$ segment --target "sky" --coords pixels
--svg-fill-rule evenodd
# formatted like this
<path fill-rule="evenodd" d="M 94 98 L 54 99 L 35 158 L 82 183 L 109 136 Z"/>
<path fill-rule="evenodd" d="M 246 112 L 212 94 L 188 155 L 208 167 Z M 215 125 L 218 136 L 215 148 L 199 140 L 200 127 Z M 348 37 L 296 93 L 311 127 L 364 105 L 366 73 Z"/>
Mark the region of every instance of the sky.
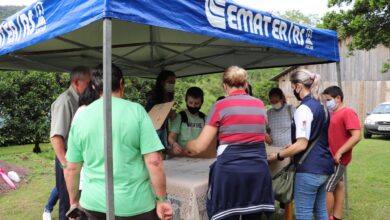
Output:
<path fill-rule="evenodd" d="M 264 11 L 276 12 L 274 11 L 284 12 L 290 10 L 298 10 L 307 15 L 311 14 L 315 14 L 319 16 L 319 17 L 323 16 L 326 12 L 332 10 L 327 8 L 327 4 L 328 0 L 233 0 L 239 3 L 245 5 L 257 5 L 256 7 L 260 8 Z M 0 0 L 0 5 L 27 5 L 31 4 L 37 0 Z"/>

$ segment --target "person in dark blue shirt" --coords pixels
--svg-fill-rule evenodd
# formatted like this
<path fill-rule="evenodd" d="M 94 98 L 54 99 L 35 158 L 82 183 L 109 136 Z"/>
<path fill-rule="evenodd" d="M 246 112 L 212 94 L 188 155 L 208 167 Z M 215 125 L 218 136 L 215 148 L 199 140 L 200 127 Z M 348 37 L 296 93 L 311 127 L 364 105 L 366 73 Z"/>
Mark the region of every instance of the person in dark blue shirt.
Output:
<path fill-rule="evenodd" d="M 294 185 L 294 192 L 295 214 L 297 219 L 302 220 L 311 220 L 314 212 L 315 219 L 328 220 L 328 216 L 326 208 L 326 183 L 329 177 L 333 172 L 333 160 L 329 149 L 328 138 L 329 116 L 320 101 L 321 95 L 319 90 L 320 80 L 320 76 L 307 70 L 298 70 L 291 75 L 290 80 L 292 84 L 292 88 L 295 96 L 301 103 L 295 112 L 292 125 L 292 145 L 286 146 L 287 148 L 277 154 L 271 154 L 267 157 L 269 161 L 282 160 L 287 157 L 293 157 L 296 164 L 296 173 Z M 318 140 L 313 147 L 306 158 L 300 166 L 297 163 L 308 148 L 318 137 Z"/>

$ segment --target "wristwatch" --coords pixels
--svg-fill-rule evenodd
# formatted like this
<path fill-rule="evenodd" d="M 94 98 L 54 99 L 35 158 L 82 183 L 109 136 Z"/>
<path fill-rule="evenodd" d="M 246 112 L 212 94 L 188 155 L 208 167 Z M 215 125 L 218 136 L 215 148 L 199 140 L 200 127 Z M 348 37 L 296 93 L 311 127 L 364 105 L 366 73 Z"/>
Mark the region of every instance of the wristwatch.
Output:
<path fill-rule="evenodd" d="M 284 160 L 284 158 L 280 156 L 280 152 L 278 153 L 277 154 L 277 160 L 282 161 Z"/>
<path fill-rule="evenodd" d="M 156 198 L 155 198 L 157 202 L 164 202 L 168 201 L 167 195 L 164 196 L 166 197 L 160 198 L 156 196 Z"/>

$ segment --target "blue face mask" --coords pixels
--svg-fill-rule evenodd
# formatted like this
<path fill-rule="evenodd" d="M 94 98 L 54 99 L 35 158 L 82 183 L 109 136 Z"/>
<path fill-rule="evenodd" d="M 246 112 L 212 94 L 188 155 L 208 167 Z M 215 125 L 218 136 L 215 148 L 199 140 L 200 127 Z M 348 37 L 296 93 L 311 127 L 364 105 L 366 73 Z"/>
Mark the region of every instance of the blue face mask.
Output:
<path fill-rule="evenodd" d="M 326 101 L 326 104 L 329 111 L 334 111 L 335 110 L 337 106 L 335 100 L 333 99 Z"/>

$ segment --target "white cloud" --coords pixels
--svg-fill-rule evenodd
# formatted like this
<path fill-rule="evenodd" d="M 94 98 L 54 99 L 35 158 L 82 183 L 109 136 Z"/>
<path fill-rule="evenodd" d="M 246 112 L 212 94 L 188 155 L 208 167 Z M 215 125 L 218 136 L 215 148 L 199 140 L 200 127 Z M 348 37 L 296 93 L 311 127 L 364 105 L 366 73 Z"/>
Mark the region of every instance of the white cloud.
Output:
<path fill-rule="evenodd" d="M 307 15 L 311 14 L 315 14 L 320 16 L 323 16 L 326 12 L 332 10 L 327 8 L 328 0 L 232 0 L 238 3 L 244 5 L 251 7 L 257 8 L 263 11 L 275 12 L 276 11 L 284 12 L 290 10 L 298 10 Z M 30 5 L 38 0 L 0 0 L 0 5 Z"/>
<path fill-rule="evenodd" d="M 20 6 L 25 5 L 30 5 L 38 0 L 16 0 L 18 1 L 12 0 L 0 0 L 0 5 L 16 5 Z"/>
<path fill-rule="evenodd" d="M 301 12 L 306 15 L 313 14 L 317 15 L 321 17 L 327 12 L 333 10 L 338 10 L 338 8 L 333 8 L 329 9 L 327 6 L 329 0 L 314 0 L 316 1 L 310 0 L 232 0 L 240 4 L 259 9 L 263 11 L 274 12 L 278 11 L 283 12 L 291 10 L 297 10 Z"/>

